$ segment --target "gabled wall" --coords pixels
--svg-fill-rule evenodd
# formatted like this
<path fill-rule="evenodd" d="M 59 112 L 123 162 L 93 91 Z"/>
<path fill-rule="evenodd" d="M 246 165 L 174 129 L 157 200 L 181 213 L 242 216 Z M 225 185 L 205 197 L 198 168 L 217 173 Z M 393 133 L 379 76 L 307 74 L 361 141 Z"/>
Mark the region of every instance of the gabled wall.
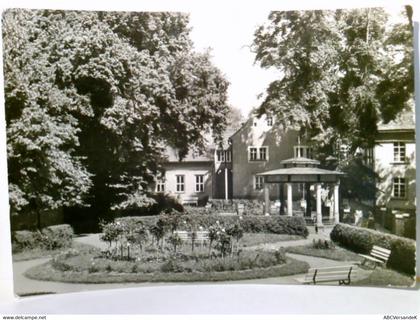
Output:
<path fill-rule="evenodd" d="M 232 156 L 233 194 L 233 198 L 263 199 L 263 190 L 255 190 L 254 185 L 254 178 L 255 174 L 266 171 L 280 168 L 280 161 L 293 157 L 293 146 L 297 144 L 298 133 L 294 130 L 288 130 L 277 133 L 272 129 L 276 127 L 275 119 L 272 127 L 267 125 L 266 119 L 263 115 L 260 119 L 254 118 L 250 118 L 238 132 L 231 137 L 232 141 Z M 248 148 L 252 146 L 258 147 L 263 146 L 268 146 L 268 161 L 249 161 Z M 279 189 L 278 185 L 271 185 L 270 196 L 273 200 L 279 198 Z"/>

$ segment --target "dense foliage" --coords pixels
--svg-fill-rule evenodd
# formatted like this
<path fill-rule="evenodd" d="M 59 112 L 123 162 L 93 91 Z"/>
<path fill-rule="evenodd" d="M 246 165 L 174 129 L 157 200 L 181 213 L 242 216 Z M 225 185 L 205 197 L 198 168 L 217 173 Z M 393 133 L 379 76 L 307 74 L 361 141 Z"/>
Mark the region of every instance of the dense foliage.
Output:
<path fill-rule="evenodd" d="M 388 261 L 387 266 L 399 271 L 412 275 L 415 275 L 415 267 L 416 245 L 414 240 L 409 239 L 368 229 L 342 224 L 337 224 L 332 231 L 330 235 L 331 239 L 342 246 L 359 253 L 369 254 L 373 246 L 376 245 L 391 250 L 391 254 Z"/>
<path fill-rule="evenodd" d="M 188 231 L 191 224 L 206 229 L 218 223 L 226 227 L 232 226 L 238 223 L 244 232 L 257 233 L 266 233 L 285 234 L 307 236 L 308 232 L 305 221 L 303 217 L 275 216 L 248 215 L 240 217 L 236 216 L 208 215 L 196 214 L 182 214 L 178 216 L 180 221 L 178 230 L 184 230 Z M 165 221 L 165 218 L 162 220 L 161 217 L 166 215 L 160 215 L 160 216 L 126 217 L 116 219 L 116 222 L 135 224 L 140 221 L 147 227 L 155 226 L 159 220 L 160 221 Z"/>
<path fill-rule="evenodd" d="M 256 61 L 264 68 L 273 67 L 281 71 L 282 77 L 270 84 L 263 102 L 258 111 L 275 115 L 281 127 L 295 126 L 313 142 L 316 148 L 330 153 L 337 150 L 333 147 L 345 142 L 353 153 L 359 146 L 364 148 L 373 146 L 379 121 L 387 122 L 395 118 L 398 113 L 412 104 L 414 83 L 411 8 L 407 7 L 403 18 L 398 22 L 388 21 L 388 15 L 383 9 L 375 8 L 327 11 L 328 10 L 272 12 L 267 23 L 256 30 L 253 47 L 256 53 Z"/>
<path fill-rule="evenodd" d="M 29 230 L 16 231 L 12 233 L 12 247 L 13 253 L 15 253 L 27 250 L 38 249 L 54 250 L 55 249 L 67 248 L 71 246 L 73 237 L 73 231 L 70 225 L 63 224 L 61 225 L 55 225 L 44 228 L 40 231 L 27 231 Z"/>
<path fill-rule="evenodd" d="M 110 211 L 149 206 L 156 202 L 151 198 L 149 187 L 161 169 L 166 144 L 176 148 L 182 158 L 190 148 L 202 149 L 209 134 L 219 139 L 226 124 L 226 92 L 228 84 L 221 73 L 210 62 L 208 53 L 200 54 L 193 51 L 189 34 L 188 15 L 173 13 L 148 13 L 59 11 L 11 9 L 3 13 L 3 33 L 5 88 L 11 213 L 26 211 L 39 211 L 66 206 L 89 206 L 87 213 L 106 217 Z"/>

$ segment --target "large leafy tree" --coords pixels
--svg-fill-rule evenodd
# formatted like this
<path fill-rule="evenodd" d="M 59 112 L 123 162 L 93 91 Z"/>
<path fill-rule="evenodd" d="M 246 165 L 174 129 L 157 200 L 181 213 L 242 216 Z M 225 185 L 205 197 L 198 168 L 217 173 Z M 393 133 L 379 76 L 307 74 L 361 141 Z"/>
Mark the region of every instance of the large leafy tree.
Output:
<path fill-rule="evenodd" d="M 384 10 L 375 7 L 367 9 L 326 11 L 302 11 L 272 12 L 269 17 L 269 23 L 256 29 L 253 47 L 256 53 L 256 60 L 264 68 L 274 67 L 282 71 L 282 77 L 270 84 L 264 101 L 259 109 L 260 114 L 268 112 L 276 115 L 283 126 L 295 125 L 321 150 L 332 152 L 334 145 L 344 142 L 350 145 L 352 152 L 359 147 L 373 147 L 379 121 L 387 122 L 395 118 L 398 113 L 409 104 L 413 94 L 412 26 L 408 18 L 406 23 L 391 24 Z M 408 8 L 406 12 L 409 18 L 412 11 Z"/>
<path fill-rule="evenodd" d="M 270 84 L 265 99 L 259 109 L 259 113 L 270 113 L 276 115 L 281 128 L 294 126 L 313 144 L 321 160 L 328 155 L 336 155 L 339 159 L 340 145 L 345 144 L 349 146 L 348 157 L 333 165 L 348 174 L 342 180 L 344 195 L 350 198 L 371 199 L 375 193 L 375 172 L 364 164 L 356 153 L 359 148 L 369 148 L 374 145 L 379 121 L 386 123 L 394 119 L 405 108 L 411 108 L 413 93 L 413 58 L 411 8 L 406 6 L 405 14 L 407 19 L 391 24 L 385 11 L 379 8 L 372 8 L 352 10 L 272 12 L 269 17 L 269 23 L 256 29 L 253 47 L 256 53 L 256 60 L 264 68 L 274 67 L 281 70 L 282 77 Z"/>
<path fill-rule="evenodd" d="M 177 148 L 182 156 L 192 147 L 200 148 L 204 145 L 205 135 L 211 132 L 218 138 L 225 127 L 227 83 L 220 72 L 210 63 L 208 54 L 194 53 L 188 32 L 188 16 L 174 13 L 123 13 L 9 10 L 4 13 L 5 86 L 10 188 L 12 211 L 46 209 L 59 206 L 90 205 L 92 213 L 103 215 L 111 209 L 122 209 L 146 206 L 152 203 L 147 187 L 161 168 L 164 146 L 168 144 Z"/>

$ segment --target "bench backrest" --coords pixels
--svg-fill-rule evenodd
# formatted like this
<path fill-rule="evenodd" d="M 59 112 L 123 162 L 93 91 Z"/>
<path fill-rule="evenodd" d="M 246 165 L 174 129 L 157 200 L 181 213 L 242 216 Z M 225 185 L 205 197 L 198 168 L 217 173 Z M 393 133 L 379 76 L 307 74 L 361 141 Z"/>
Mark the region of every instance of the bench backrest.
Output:
<path fill-rule="evenodd" d="M 197 231 L 196 234 L 196 240 L 199 241 L 205 241 L 209 240 L 209 232 L 207 231 Z"/>
<path fill-rule="evenodd" d="M 185 231 L 175 231 L 174 233 L 178 235 L 182 241 L 189 241 L 187 240 L 191 238 L 190 237 L 189 232 Z"/>
<path fill-rule="evenodd" d="M 378 246 L 373 246 L 373 247 L 370 253 L 371 256 L 376 258 L 385 262 L 387 262 L 391 253 L 391 250 L 386 249 Z"/>
<path fill-rule="evenodd" d="M 177 230 L 173 232 L 178 235 L 181 239 L 183 241 L 191 241 L 192 239 L 192 233 L 188 231 L 181 231 Z M 209 232 L 207 231 L 197 231 L 196 234 L 195 241 L 201 242 L 199 241 L 205 241 L 209 240 Z"/>
<path fill-rule="evenodd" d="M 341 280 L 347 279 L 353 275 L 357 272 L 357 266 L 353 265 L 348 265 L 344 266 L 329 267 L 321 268 L 313 268 L 309 269 L 305 277 L 305 282 L 323 282 Z"/>

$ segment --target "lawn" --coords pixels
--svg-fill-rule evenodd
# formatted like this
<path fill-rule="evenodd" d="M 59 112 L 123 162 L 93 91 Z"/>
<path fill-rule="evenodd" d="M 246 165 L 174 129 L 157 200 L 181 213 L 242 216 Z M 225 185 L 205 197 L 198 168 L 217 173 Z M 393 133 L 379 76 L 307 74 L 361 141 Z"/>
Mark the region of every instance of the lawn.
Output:
<path fill-rule="evenodd" d="M 352 285 L 357 286 L 380 286 L 384 287 L 388 286 L 399 287 L 407 287 L 415 285 L 415 279 L 409 276 L 390 269 L 375 268 L 372 272 L 367 278 L 357 281 L 352 283 Z"/>
<path fill-rule="evenodd" d="M 360 261 L 363 259 L 359 255 L 353 252 L 340 247 L 336 246 L 332 249 L 322 249 L 314 248 L 312 244 L 308 244 L 310 245 L 287 247 L 285 248 L 286 252 L 294 253 L 298 254 L 311 256 L 325 258 L 333 260 L 342 261 Z"/>
<path fill-rule="evenodd" d="M 274 243 L 286 241 L 299 240 L 304 239 L 304 237 L 297 235 L 280 234 L 268 233 L 245 233 L 243 237 L 240 241 L 242 246 L 244 247 L 248 247 L 262 244 L 267 243 Z"/>

